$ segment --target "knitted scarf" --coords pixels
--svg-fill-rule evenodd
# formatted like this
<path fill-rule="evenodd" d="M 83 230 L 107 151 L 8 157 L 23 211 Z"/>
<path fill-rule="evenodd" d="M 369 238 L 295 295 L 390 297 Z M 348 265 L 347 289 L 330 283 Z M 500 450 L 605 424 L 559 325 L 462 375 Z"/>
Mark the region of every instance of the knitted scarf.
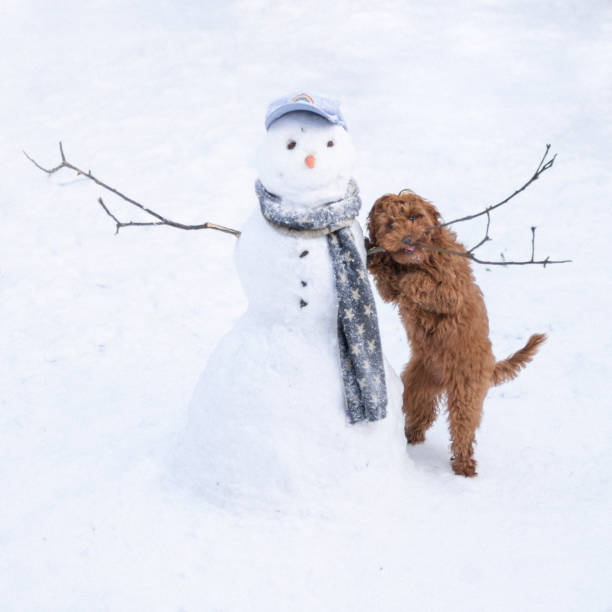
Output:
<path fill-rule="evenodd" d="M 374 421 L 385 417 L 387 400 L 383 358 L 375 303 L 364 263 L 357 248 L 350 226 L 360 210 L 361 204 L 356 183 L 350 180 L 345 198 L 312 208 L 304 206 L 285 206 L 281 198 L 268 192 L 260 181 L 256 181 L 256 192 L 264 218 L 278 230 L 292 235 L 309 237 L 326 236 L 335 279 L 338 308 L 338 340 L 345 395 L 345 411 L 350 424 L 365 420 Z"/>

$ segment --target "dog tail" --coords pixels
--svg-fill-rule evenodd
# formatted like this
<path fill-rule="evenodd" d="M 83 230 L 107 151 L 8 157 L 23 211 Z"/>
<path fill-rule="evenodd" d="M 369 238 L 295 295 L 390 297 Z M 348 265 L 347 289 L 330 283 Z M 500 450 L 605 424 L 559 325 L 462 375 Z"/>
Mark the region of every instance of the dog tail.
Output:
<path fill-rule="evenodd" d="M 540 346 L 546 339 L 546 334 L 533 334 L 529 339 L 526 345 L 506 359 L 496 363 L 492 379 L 493 386 L 496 386 L 515 378 L 522 369 L 530 362 Z"/>

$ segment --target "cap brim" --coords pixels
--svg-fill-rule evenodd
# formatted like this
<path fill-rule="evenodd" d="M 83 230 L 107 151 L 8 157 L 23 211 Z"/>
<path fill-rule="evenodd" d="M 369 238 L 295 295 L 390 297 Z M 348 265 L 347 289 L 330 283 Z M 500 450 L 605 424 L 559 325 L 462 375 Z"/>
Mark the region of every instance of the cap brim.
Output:
<path fill-rule="evenodd" d="M 340 124 L 337 120 L 336 116 L 332 116 L 327 114 L 310 104 L 303 102 L 293 102 L 281 106 L 273 111 L 266 117 L 265 126 L 267 130 L 272 123 L 281 117 L 293 111 L 306 111 L 318 115 L 335 124 Z"/>

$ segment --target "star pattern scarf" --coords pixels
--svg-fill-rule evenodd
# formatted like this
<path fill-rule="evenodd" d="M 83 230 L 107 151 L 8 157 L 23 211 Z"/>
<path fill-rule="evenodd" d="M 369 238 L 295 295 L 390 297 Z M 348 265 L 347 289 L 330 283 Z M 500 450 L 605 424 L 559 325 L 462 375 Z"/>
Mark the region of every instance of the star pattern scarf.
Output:
<path fill-rule="evenodd" d="M 327 236 L 329 251 L 334 274 L 338 306 L 338 340 L 345 395 L 345 411 L 350 424 L 365 420 L 374 421 L 385 417 L 387 400 L 384 366 L 375 302 L 364 263 L 361 258 L 350 227 L 361 206 L 357 185 L 351 180 L 344 198 L 312 208 L 303 206 L 289 207 L 283 204 L 282 199 L 268 192 L 260 181 L 256 181 L 256 192 L 264 218 L 273 226 L 280 231 L 298 236 Z"/>

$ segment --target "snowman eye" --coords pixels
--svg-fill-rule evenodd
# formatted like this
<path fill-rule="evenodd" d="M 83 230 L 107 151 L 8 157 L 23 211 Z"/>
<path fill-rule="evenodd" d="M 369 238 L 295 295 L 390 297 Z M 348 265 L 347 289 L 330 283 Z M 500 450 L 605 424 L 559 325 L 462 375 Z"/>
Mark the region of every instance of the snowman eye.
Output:
<path fill-rule="evenodd" d="M 289 141 L 287 145 L 287 149 L 291 150 L 295 148 L 296 144 L 296 142 L 292 140 L 290 141 Z"/>
<path fill-rule="evenodd" d="M 327 147 L 332 147 L 334 146 L 334 142 L 333 140 L 329 140 L 327 143 Z"/>

